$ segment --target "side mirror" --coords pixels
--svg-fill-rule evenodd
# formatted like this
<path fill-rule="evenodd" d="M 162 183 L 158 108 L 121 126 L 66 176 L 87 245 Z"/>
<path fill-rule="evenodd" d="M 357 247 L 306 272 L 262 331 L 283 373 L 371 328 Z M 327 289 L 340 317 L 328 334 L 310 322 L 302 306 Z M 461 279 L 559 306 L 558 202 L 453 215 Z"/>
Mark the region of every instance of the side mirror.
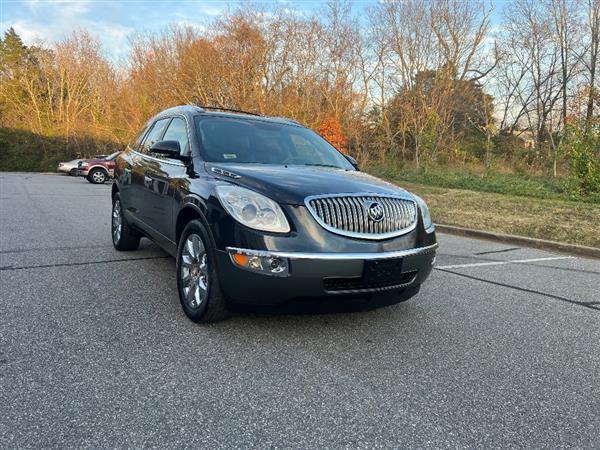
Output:
<path fill-rule="evenodd" d="M 344 154 L 344 156 L 352 165 L 356 170 L 359 170 L 359 165 L 356 159 L 355 159 L 351 156 L 347 154 Z"/>
<path fill-rule="evenodd" d="M 180 154 L 180 145 L 178 141 L 172 140 L 164 140 L 155 142 L 150 148 L 150 152 L 163 155 L 170 158 L 181 160 L 187 159 L 188 158 Z"/>

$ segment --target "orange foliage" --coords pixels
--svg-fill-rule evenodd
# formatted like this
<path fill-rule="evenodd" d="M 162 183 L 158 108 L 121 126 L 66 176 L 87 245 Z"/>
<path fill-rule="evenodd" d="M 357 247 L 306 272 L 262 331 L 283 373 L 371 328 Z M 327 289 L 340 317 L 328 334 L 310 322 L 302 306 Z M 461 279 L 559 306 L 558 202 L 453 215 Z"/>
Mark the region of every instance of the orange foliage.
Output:
<path fill-rule="evenodd" d="M 347 144 L 347 139 L 343 132 L 340 124 L 335 117 L 329 116 L 323 121 L 319 127 L 318 131 L 320 135 L 324 137 L 329 143 L 335 147 L 341 152 L 346 154 L 348 153 Z"/>

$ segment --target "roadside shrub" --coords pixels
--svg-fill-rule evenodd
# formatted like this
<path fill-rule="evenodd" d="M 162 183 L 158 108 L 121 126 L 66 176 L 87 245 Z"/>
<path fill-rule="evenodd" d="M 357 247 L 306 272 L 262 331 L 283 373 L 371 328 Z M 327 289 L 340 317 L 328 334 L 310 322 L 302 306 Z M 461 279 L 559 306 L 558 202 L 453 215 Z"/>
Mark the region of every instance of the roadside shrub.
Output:
<path fill-rule="evenodd" d="M 25 130 L 0 127 L 0 171 L 55 171 L 59 161 L 66 161 L 79 157 L 88 157 L 102 153 L 107 154 L 123 148 L 121 143 L 114 141 L 102 140 L 89 136 L 78 136 L 76 140 L 72 137 L 68 139 L 62 136 L 44 136 Z"/>
<path fill-rule="evenodd" d="M 581 194 L 574 186 L 578 181 L 573 178 L 549 178 L 530 174 L 508 173 L 502 173 L 496 170 L 486 172 L 482 167 L 479 171 L 474 168 L 469 169 L 432 166 L 418 170 L 406 167 L 400 169 L 391 164 L 373 164 L 362 167 L 365 171 L 398 183 L 406 182 L 455 189 L 463 189 L 475 191 L 490 192 L 509 195 L 571 201 L 582 201 L 592 203 L 600 203 L 600 193 Z"/>
<path fill-rule="evenodd" d="M 565 141 L 566 150 L 568 154 L 570 162 L 570 171 L 572 179 L 570 183 L 570 188 L 573 194 L 585 196 L 589 196 L 595 194 L 600 194 L 600 158 L 599 137 L 591 130 L 586 130 L 583 126 L 571 125 L 568 129 Z"/>

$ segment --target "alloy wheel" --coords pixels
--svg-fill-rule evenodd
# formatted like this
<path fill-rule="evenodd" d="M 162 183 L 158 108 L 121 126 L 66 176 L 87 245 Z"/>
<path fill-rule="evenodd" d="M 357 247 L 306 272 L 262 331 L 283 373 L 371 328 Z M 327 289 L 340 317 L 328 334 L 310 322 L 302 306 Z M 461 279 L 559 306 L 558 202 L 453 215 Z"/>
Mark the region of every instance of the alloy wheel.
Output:
<path fill-rule="evenodd" d="M 198 308 L 206 299 L 208 295 L 209 279 L 209 272 L 206 249 L 199 235 L 192 233 L 187 238 L 182 250 L 180 275 L 186 302 L 190 308 Z"/>
<path fill-rule="evenodd" d="M 92 178 L 95 183 L 103 183 L 105 180 L 105 176 L 103 172 L 101 171 L 97 171 L 92 174 Z"/>

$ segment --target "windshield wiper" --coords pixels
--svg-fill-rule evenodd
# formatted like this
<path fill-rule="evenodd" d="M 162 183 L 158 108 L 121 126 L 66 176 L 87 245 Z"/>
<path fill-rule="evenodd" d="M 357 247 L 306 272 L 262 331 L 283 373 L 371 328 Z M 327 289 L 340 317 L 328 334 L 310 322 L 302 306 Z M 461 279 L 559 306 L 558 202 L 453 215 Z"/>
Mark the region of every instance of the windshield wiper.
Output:
<path fill-rule="evenodd" d="M 325 167 L 337 168 L 340 169 L 340 167 L 338 166 L 326 164 L 300 164 L 303 165 L 308 166 Z"/>

